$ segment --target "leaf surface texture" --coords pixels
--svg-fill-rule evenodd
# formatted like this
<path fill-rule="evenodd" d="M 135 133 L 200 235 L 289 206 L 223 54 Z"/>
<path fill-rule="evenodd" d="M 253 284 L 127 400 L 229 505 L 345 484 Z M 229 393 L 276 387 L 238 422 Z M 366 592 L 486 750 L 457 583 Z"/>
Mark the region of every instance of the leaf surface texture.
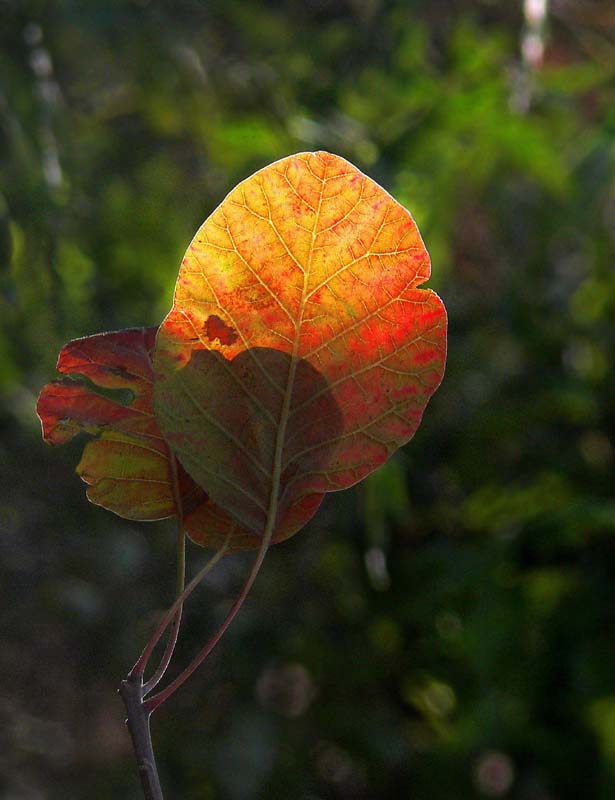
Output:
<path fill-rule="evenodd" d="M 446 312 L 435 292 L 418 288 L 430 275 L 430 260 L 412 216 L 377 184 L 344 159 L 327 153 L 301 153 L 270 165 L 237 186 L 196 233 L 181 266 L 172 309 L 158 332 L 155 359 L 157 373 L 154 402 L 160 427 L 189 474 L 220 507 L 257 538 L 272 524 L 276 542 L 302 527 L 317 508 L 326 492 L 343 489 L 364 478 L 414 435 L 428 400 L 443 378 L 446 344 Z"/>

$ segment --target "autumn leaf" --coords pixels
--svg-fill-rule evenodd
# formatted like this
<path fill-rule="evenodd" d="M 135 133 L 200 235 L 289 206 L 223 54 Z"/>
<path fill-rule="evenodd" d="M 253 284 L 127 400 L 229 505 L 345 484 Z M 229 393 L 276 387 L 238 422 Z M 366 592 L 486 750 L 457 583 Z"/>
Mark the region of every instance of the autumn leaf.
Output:
<path fill-rule="evenodd" d="M 87 495 L 90 501 L 129 519 L 148 521 L 177 516 L 173 470 L 169 461 L 171 454 L 154 417 L 152 403 L 153 370 L 151 358 L 157 327 L 98 334 L 71 341 L 61 351 L 57 367 L 59 372 L 73 377 L 51 382 L 41 390 L 37 406 L 45 441 L 54 445 L 63 444 L 82 431 L 96 437 L 86 444 L 77 472 L 88 485 Z M 178 489 L 187 528 L 200 543 L 216 546 L 230 534 L 239 545 L 248 534 L 214 504 L 179 465 L 177 472 Z"/>
<path fill-rule="evenodd" d="M 97 437 L 87 443 L 76 471 L 88 485 L 87 495 L 90 500 L 124 517 L 140 520 L 154 520 L 176 515 L 168 448 L 153 416 L 152 401 L 153 372 L 151 356 L 157 328 L 140 328 L 100 334 L 71 341 L 60 352 L 57 367 L 58 371 L 71 377 L 46 384 L 39 397 L 37 411 L 42 423 L 43 437 L 49 444 L 63 444 L 82 431 Z M 182 494 L 189 505 L 202 501 L 204 494 L 182 470 L 180 481 Z"/>
<path fill-rule="evenodd" d="M 155 377 L 152 365 L 152 355 L 157 327 L 103 333 L 70 341 L 60 352 L 57 369 L 70 377 L 48 383 L 41 391 L 37 405 L 44 440 L 53 445 L 61 445 L 83 432 L 95 437 L 86 444 L 76 471 L 88 486 L 87 495 L 90 501 L 125 518 L 141 521 L 149 521 L 178 516 L 174 489 L 175 473 L 169 461 L 172 455 L 155 420 L 152 403 L 152 388 Z M 256 546 L 255 538 L 213 503 L 179 464 L 177 471 L 178 489 L 186 532 L 199 544 L 217 549 L 226 540 L 229 551 Z"/>
<path fill-rule="evenodd" d="M 344 159 L 327 153 L 301 153 L 270 165 L 238 185 L 200 228 L 186 253 L 178 278 L 173 308 L 159 329 L 154 359 L 158 375 L 154 390 L 154 407 L 161 430 L 189 474 L 216 503 L 256 537 L 279 541 L 301 528 L 317 508 L 326 492 L 343 489 L 364 478 L 414 435 L 428 401 L 443 377 L 446 342 L 446 314 L 442 302 L 433 291 L 418 288 L 430 275 L 430 260 L 412 216 L 377 184 Z"/>

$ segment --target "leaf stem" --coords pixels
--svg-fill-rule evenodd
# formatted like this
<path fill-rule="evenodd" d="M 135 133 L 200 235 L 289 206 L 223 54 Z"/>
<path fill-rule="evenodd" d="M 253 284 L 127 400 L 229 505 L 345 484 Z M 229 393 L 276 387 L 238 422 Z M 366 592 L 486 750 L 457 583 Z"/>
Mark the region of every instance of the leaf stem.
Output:
<path fill-rule="evenodd" d="M 193 673 L 213 650 L 239 611 L 255 580 L 261 567 L 273 535 L 273 518 L 268 526 L 257 555 L 249 574 L 240 593 L 237 597 L 223 622 L 189 665 L 169 684 L 161 691 L 143 702 L 147 712 L 151 713 L 174 693 Z"/>
<path fill-rule="evenodd" d="M 158 684 L 165 674 L 173 655 L 177 641 L 181 624 L 183 606 L 181 604 L 175 613 L 170 634 L 160 663 L 155 671 L 143 686 L 143 696 L 150 693 Z M 185 587 L 186 547 L 186 540 L 181 517 L 178 521 L 177 534 L 177 563 L 176 586 L 176 598 L 182 595 Z"/>
<path fill-rule="evenodd" d="M 186 553 L 186 539 L 184 529 L 184 512 L 179 481 L 179 467 L 177 458 L 165 441 L 171 478 L 171 484 L 177 520 L 176 549 L 176 598 L 181 595 L 185 587 Z M 155 672 L 145 684 L 143 688 L 143 695 L 148 694 L 160 681 L 164 675 L 170 663 L 177 643 L 182 617 L 182 605 L 176 611 L 171 631 L 161 660 Z M 143 671 L 146 667 L 146 662 L 143 666 Z"/>
<path fill-rule="evenodd" d="M 156 630 L 144 649 L 140 657 L 130 671 L 129 678 L 142 678 L 144 671 L 153 651 L 164 632 L 175 616 L 177 611 L 203 578 L 212 570 L 227 551 L 230 537 L 227 538 L 220 549 L 212 556 L 188 584 L 163 616 Z"/>

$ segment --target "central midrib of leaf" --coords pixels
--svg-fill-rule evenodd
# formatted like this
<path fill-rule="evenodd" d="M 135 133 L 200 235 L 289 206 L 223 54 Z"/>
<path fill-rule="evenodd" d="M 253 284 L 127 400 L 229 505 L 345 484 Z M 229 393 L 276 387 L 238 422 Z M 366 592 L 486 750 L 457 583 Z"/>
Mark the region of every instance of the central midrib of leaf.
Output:
<path fill-rule="evenodd" d="M 282 467 L 282 458 L 290 409 L 291 398 L 293 393 L 294 383 L 298 362 L 298 355 L 301 329 L 306 301 L 309 275 L 311 270 L 315 243 L 325 188 L 325 180 L 321 179 L 322 184 L 312 232 L 312 241 L 310 247 L 307 266 L 303 271 L 303 284 L 297 319 L 295 323 L 295 334 L 283 402 L 275 444 L 270 498 L 265 528 L 263 547 L 267 548 L 274 534 L 277 514 Z"/>

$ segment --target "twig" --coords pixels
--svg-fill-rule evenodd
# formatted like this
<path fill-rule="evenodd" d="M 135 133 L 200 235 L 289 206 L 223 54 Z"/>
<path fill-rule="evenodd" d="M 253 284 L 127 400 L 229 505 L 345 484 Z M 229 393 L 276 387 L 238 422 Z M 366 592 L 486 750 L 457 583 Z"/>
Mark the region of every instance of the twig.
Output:
<path fill-rule="evenodd" d="M 143 689 L 141 677 L 129 675 L 122 683 L 119 691 L 125 704 L 127 712 L 126 724 L 130 733 L 145 800 L 164 800 L 153 749 L 150 727 L 150 720 L 151 712 L 147 710 L 143 703 Z"/>
<path fill-rule="evenodd" d="M 153 636 L 146 646 L 142 654 L 122 684 L 119 691 L 126 707 L 127 715 L 126 723 L 130 733 L 145 800 L 164 800 L 159 778 L 151 739 L 150 720 L 152 709 L 148 708 L 144 699 L 147 687 L 143 685 L 143 674 L 153 650 L 171 621 L 177 620 L 177 613 L 186 599 L 206 575 L 212 570 L 228 549 L 230 535 L 221 547 L 188 584 L 162 618 Z M 161 671 L 159 667 L 155 674 Z"/>

